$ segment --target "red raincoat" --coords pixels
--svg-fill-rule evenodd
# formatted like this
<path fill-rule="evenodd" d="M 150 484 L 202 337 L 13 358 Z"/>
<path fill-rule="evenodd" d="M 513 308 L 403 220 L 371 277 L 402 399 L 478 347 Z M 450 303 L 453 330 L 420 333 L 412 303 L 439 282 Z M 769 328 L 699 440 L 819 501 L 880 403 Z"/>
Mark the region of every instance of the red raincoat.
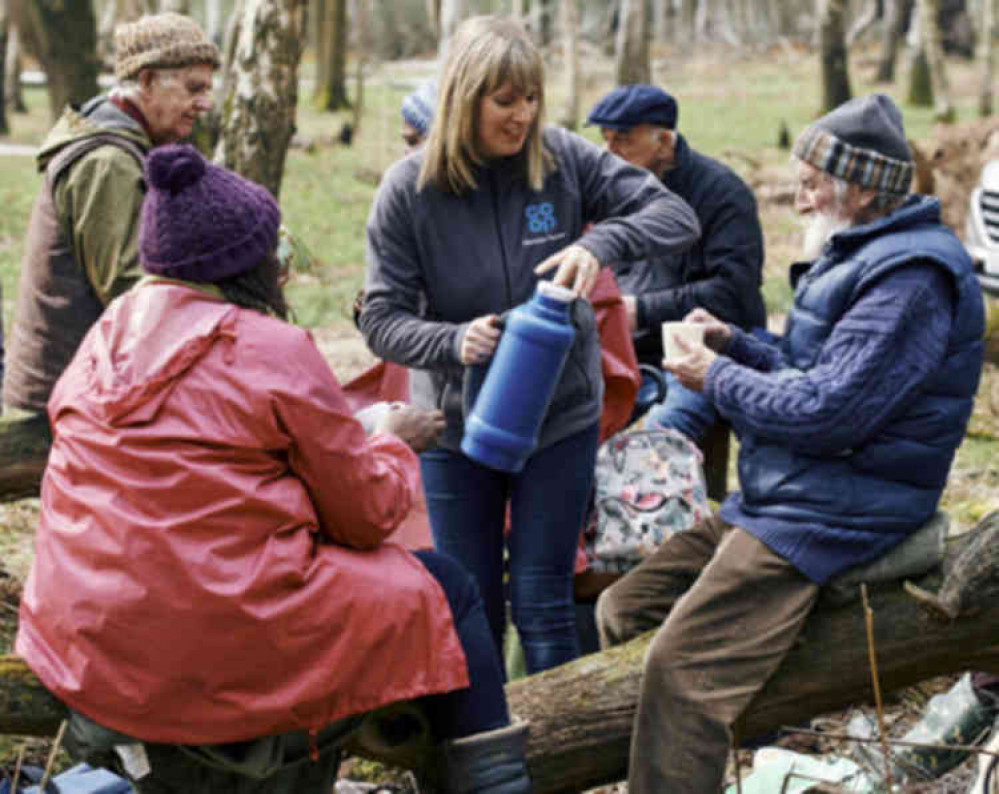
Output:
<path fill-rule="evenodd" d="M 419 561 L 400 547 L 382 543 L 410 510 L 418 460 L 405 444 L 388 434 L 365 438 L 328 366 L 305 331 L 174 281 L 145 283 L 115 302 L 91 330 L 48 403 L 55 437 L 44 481 L 35 561 L 24 591 L 16 649 L 55 696 L 89 717 L 133 737 L 156 742 L 218 743 L 321 725 L 386 703 L 467 686 L 465 663 L 444 594 Z"/>

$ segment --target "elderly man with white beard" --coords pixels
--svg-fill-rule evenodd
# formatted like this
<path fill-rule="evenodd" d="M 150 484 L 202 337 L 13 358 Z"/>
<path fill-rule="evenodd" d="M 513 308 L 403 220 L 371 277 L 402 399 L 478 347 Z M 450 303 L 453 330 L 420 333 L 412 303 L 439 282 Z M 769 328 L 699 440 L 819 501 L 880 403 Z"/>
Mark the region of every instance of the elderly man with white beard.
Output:
<path fill-rule="evenodd" d="M 714 516 L 670 538 L 660 550 L 602 594 L 596 613 L 604 647 L 659 627 L 648 649 L 631 747 L 629 790 L 632 794 L 703 794 L 721 789 L 733 724 L 779 665 L 801 631 L 824 583 L 844 570 L 876 559 L 932 518 L 971 411 L 982 363 L 983 305 L 970 260 L 957 238 L 942 224 L 937 199 L 908 194 L 913 168 L 899 110 L 886 95 L 874 95 L 847 102 L 806 128 L 795 142 L 796 210 L 807 218 L 805 261 L 791 266 L 794 301 L 782 339 L 771 346 L 696 309 L 686 319 L 704 325 L 705 344 L 682 345 L 686 354 L 663 364 L 687 387 L 702 392 L 740 436 L 739 485 Z"/>

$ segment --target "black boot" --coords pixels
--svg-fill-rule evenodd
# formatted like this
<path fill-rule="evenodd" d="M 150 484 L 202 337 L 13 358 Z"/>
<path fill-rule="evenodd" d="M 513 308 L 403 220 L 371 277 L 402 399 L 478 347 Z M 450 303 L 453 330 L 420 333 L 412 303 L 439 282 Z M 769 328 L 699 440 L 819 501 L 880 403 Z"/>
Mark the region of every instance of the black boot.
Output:
<path fill-rule="evenodd" d="M 445 773 L 444 794 L 531 794 L 532 790 L 525 759 L 525 752 L 528 727 L 527 722 L 519 722 L 505 727 L 446 742 L 444 746 Z"/>

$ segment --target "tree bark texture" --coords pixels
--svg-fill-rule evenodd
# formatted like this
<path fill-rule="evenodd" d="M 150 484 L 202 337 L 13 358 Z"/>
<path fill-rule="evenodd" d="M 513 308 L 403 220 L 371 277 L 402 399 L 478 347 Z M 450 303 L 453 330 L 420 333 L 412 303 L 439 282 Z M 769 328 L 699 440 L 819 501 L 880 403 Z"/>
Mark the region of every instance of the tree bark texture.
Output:
<path fill-rule="evenodd" d="M 265 186 L 276 198 L 279 194 L 288 146 L 294 132 L 298 91 L 298 71 L 305 31 L 305 4 L 299 0 L 245 0 L 235 24 L 227 88 L 222 104 L 221 136 L 214 160 L 246 177 Z"/>
<path fill-rule="evenodd" d="M 901 27 L 903 5 L 906 0 L 885 0 L 885 9 L 883 20 L 881 46 L 876 75 L 876 82 L 889 83 L 894 82 L 895 67 L 899 42 L 903 34 Z"/>
<path fill-rule="evenodd" d="M 619 25 L 617 33 L 615 60 L 615 75 L 617 85 L 625 85 L 633 83 L 651 83 L 651 64 L 648 32 L 648 0 L 621 0 Z"/>
<path fill-rule="evenodd" d="M 560 0 L 560 7 L 565 58 L 566 92 L 565 105 L 561 120 L 562 124 L 569 129 L 574 130 L 578 128 L 579 114 L 579 74 L 580 70 L 579 55 L 579 0 Z"/>
<path fill-rule="evenodd" d="M 907 100 L 910 105 L 929 107 L 933 105 L 933 85 L 925 49 L 925 40 L 922 34 L 922 20 L 924 5 L 920 0 L 916 1 L 907 37 L 908 84 Z"/>
<path fill-rule="evenodd" d="M 440 18 L 438 42 L 438 59 L 442 64 L 446 58 L 447 47 L 455 28 L 465 19 L 469 17 L 469 0 L 442 0 L 440 6 Z"/>
<path fill-rule="evenodd" d="M 884 0 L 868 0 L 863 11 L 857 18 L 850 27 L 846 37 L 847 46 L 850 47 L 859 39 L 880 19 L 884 18 Z"/>
<path fill-rule="evenodd" d="M 950 97 L 949 83 L 946 71 L 939 18 L 939 0 L 919 0 L 921 5 L 918 17 L 920 24 L 920 32 L 927 61 L 932 88 L 935 121 L 949 123 L 955 120 L 955 112 Z"/>
<path fill-rule="evenodd" d="M 319 16 L 317 20 L 317 55 L 319 70 L 316 92 L 316 103 L 322 110 L 331 111 L 350 106 L 346 85 L 346 67 L 348 43 L 348 17 L 346 0 L 318 0 L 316 5 Z"/>
<path fill-rule="evenodd" d="M 852 97 L 848 68 L 848 55 L 845 38 L 845 23 L 846 5 L 845 0 L 819 0 L 820 49 L 823 96 L 822 112 L 828 112 Z"/>
<path fill-rule="evenodd" d="M 510 711 L 531 722 L 528 759 L 535 792 L 546 794 L 576 792 L 625 777 L 630 736 L 649 633 L 629 643 L 507 685 Z M 736 730 L 744 741 L 824 713 L 871 700 L 872 692 L 864 616 L 859 600 L 840 607 L 821 601 L 807 624 L 802 636 L 773 678 L 755 698 Z M 976 579 L 969 580 L 970 611 L 946 623 L 895 582 L 872 588 L 870 602 L 874 615 L 874 636 L 881 689 L 888 692 L 938 675 L 970 669 L 999 672 L 999 593 Z M 65 712 L 44 690 L 19 659 L 0 656 L 0 733 L 47 735 L 54 733 Z M 349 748 L 353 753 L 404 766 L 427 767 L 430 749 L 425 732 L 417 732 L 412 742 L 378 740 L 380 715 L 373 715 L 367 730 L 362 731 Z M 959 552 L 974 541 L 974 532 L 950 542 L 941 592 L 960 575 Z M 921 586 L 935 591 L 943 578 L 939 572 L 918 580 Z M 977 569 L 978 576 L 995 576 L 994 569 Z"/>
<path fill-rule="evenodd" d="M 6 54 L 9 38 L 10 21 L 7 9 L 7 0 L 0 0 L 0 89 L 5 85 L 4 71 L 6 64 Z M 10 130 L 8 120 L 7 102 L 0 99 L 0 136 L 7 136 Z"/>
<path fill-rule="evenodd" d="M 67 104 L 83 102 L 99 93 L 97 79 L 98 73 L 96 20 L 91 2 L 63 2 L 59 0 L 18 0 L 12 7 L 14 23 L 19 27 L 24 47 L 36 57 L 46 74 L 51 115 L 55 120 Z"/>
<path fill-rule="evenodd" d="M 27 113 L 27 107 L 24 100 L 21 82 L 22 63 L 20 35 L 17 25 L 9 18 L 7 29 L 8 33 L 5 54 L 3 92 L 3 100 L 7 108 L 16 113 Z"/>
<path fill-rule="evenodd" d="M 981 0 L 980 17 L 981 23 L 978 47 L 978 56 L 980 75 L 980 86 L 978 98 L 978 112 L 981 117 L 987 117 L 993 113 L 994 101 L 994 64 L 995 60 L 993 40 L 996 34 L 996 0 Z"/>

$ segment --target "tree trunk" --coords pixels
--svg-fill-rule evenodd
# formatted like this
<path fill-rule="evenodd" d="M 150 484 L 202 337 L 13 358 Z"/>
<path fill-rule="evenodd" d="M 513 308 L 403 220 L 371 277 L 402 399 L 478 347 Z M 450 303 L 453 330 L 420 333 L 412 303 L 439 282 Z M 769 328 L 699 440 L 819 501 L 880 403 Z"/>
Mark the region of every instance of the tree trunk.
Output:
<path fill-rule="evenodd" d="M 160 12 L 173 12 L 185 15 L 190 15 L 191 7 L 190 0 L 161 0 L 160 7 Z"/>
<path fill-rule="evenodd" d="M 441 35 L 441 10 L 442 0 L 426 0 L 426 7 L 427 15 L 430 25 L 431 30 L 436 38 L 439 46 Z"/>
<path fill-rule="evenodd" d="M 221 0 L 205 0 L 205 31 L 208 36 L 213 42 L 218 43 L 222 41 L 222 15 Z"/>
<path fill-rule="evenodd" d="M 51 115 L 55 120 L 67 104 L 79 104 L 96 95 L 99 91 L 97 80 L 98 73 L 96 20 L 91 2 L 58 2 L 54 0 L 22 0 L 13 8 L 15 24 L 19 27 L 24 45 L 38 60 L 46 74 Z"/>
<path fill-rule="evenodd" d="M 630 737 L 649 633 L 632 642 L 507 685 L 510 711 L 531 723 L 527 760 L 536 794 L 567 794 L 625 778 Z M 736 727 L 741 740 L 752 739 L 821 714 L 871 700 L 872 691 L 864 615 L 860 602 L 837 607 L 820 600 L 801 637 L 772 679 L 764 686 Z M 999 671 L 999 592 L 976 581 L 965 591 L 975 598 L 976 611 L 945 623 L 934 617 L 896 582 L 872 588 L 873 631 L 881 690 L 892 691 L 942 674 L 968 670 Z M 0 734 L 52 735 L 65 713 L 18 658 L 0 655 Z M 348 749 L 354 753 L 410 767 L 426 767 L 431 751 L 425 732 L 417 733 L 411 742 L 387 741 L 380 738 L 394 708 L 372 716 Z M 970 534 L 949 543 L 948 563 L 975 537 Z M 934 587 L 942 578 L 937 574 L 919 580 L 922 586 Z M 953 566 L 952 579 L 960 566 Z"/>
<path fill-rule="evenodd" d="M 882 83 L 890 83 L 894 81 L 895 66 L 899 42 L 903 34 L 901 27 L 902 9 L 905 0 L 885 0 L 885 12 L 883 16 L 881 47 L 876 75 L 876 81 Z"/>
<path fill-rule="evenodd" d="M 615 68 L 616 84 L 651 83 L 651 67 L 649 41 L 647 33 L 648 17 L 648 0 L 621 0 L 619 25 L 617 35 L 615 59 Z"/>
<path fill-rule="evenodd" d="M 9 38 L 10 22 L 7 7 L 7 0 L 0 0 L 0 88 L 6 84 L 4 77 L 4 71 L 6 63 L 6 54 Z M 10 131 L 7 112 L 7 103 L 0 98 L 0 136 L 7 136 Z"/>
<path fill-rule="evenodd" d="M 852 97 L 848 69 L 848 56 L 845 39 L 845 0 L 819 0 L 820 49 L 823 97 L 822 112 L 826 113 Z"/>
<path fill-rule="evenodd" d="M 858 16 L 848 31 L 846 38 L 847 48 L 852 47 L 874 24 L 877 21 L 884 18 L 884 0 L 868 0 L 862 14 Z"/>
<path fill-rule="evenodd" d="M 909 104 L 926 107 L 933 105 L 933 85 L 925 49 L 925 39 L 922 35 L 922 18 L 925 5 L 917 0 L 907 36 L 908 82 L 907 100 Z"/>
<path fill-rule="evenodd" d="M 560 0 L 560 9 L 564 42 L 566 82 L 566 95 L 565 106 L 560 123 L 568 129 L 576 130 L 578 126 L 579 108 L 579 0 Z"/>
<path fill-rule="evenodd" d="M 346 66 L 348 42 L 347 0 L 315 0 L 316 22 L 316 37 L 317 79 L 314 91 L 314 102 L 319 109 L 326 111 L 333 111 L 350 106 L 346 85 Z"/>
<path fill-rule="evenodd" d="M 27 113 L 27 107 L 24 100 L 21 82 L 22 64 L 20 35 L 18 27 L 9 18 L 4 68 L 3 99 L 6 107 L 16 113 Z"/>
<path fill-rule="evenodd" d="M 295 126 L 298 91 L 298 71 L 305 31 L 305 5 L 299 0 L 244 0 L 239 18 L 235 19 L 227 89 L 223 99 L 220 141 L 215 154 L 216 161 L 269 189 L 276 198 L 279 194 L 287 151 Z"/>
<path fill-rule="evenodd" d="M 980 73 L 980 88 L 978 98 L 978 112 L 981 117 L 990 116 L 993 112 L 994 86 L 994 48 L 992 43 L 996 34 L 995 27 L 995 0 L 981 0 L 981 26 L 978 46 L 979 50 L 978 56 Z"/>
<path fill-rule="evenodd" d="M 356 6 L 357 20 L 357 58 L 355 78 L 355 97 L 353 117 L 353 129 L 355 134 L 359 131 L 363 112 L 364 90 L 364 72 L 370 47 L 369 34 L 370 6 L 371 0 L 357 0 Z"/>
<path fill-rule="evenodd" d="M 934 120 L 938 122 L 951 123 L 955 120 L 955 112 L 950 97 L 949 83 L 946 72 L 939 19 L 939 0 L 919 0 L 921 7 L 918 16 L 920 23 L 920 31 L 929 71 L 934 101 Z"/>
<path fill-rule="evenodd" d="M 438 59 L 442 64 L 445 59 L 449 42 L 454 31 L 461 22 L 469 16 L 469 0 L 442 0 L 440 7 L 440 24 L 438 42 Z"/>

